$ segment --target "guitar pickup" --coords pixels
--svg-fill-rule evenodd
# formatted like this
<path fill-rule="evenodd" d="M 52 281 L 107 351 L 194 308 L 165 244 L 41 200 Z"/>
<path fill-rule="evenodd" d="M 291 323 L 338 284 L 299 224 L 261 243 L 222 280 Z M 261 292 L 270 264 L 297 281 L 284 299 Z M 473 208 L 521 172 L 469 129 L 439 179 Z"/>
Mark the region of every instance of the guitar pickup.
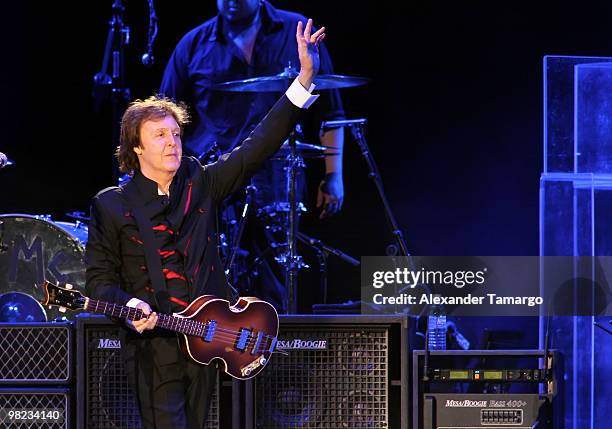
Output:
<path fill-rule="evenodd" d="M 203 340 L 207 342 L 211 342 L 213 340 L 216 330 L 217 325 L 217 321 L 213 320 L 212 320 L 207 323 L 207 328 L 206 333 L 203 338 Z"/>
<path fill-rule="evenodd" d="M 251 335 L 251 330 L 245 329 L 246 328 L 241 328 L 240 333 L 238 339 L 236 343 L 236 349 L 240 351 L 244 351 L 246 349 L 248 341 Z"/>
<path fill-rule="evenodd" d="M 256 341 L 255 344 L 252 349 L 251 352 L 252 355 L 256 354 L 259 352 L 259 348 L 261 344 L 264 335 L 263 331 L 259 331 L 257 335 Z"/>

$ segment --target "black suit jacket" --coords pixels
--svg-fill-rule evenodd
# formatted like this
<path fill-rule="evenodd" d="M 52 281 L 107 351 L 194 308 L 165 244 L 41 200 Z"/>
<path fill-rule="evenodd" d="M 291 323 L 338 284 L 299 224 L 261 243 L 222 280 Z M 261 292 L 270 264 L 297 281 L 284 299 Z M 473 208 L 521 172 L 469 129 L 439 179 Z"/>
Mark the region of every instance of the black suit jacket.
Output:
<path fill-rule="evenodd" d="M 188 295 L 190 300 L 203 294 L 210 294 L 229 297 L 229 290 L 220 260 L 215 240 L 217 203 L 236 190 L 258 169 L 263 162 L 274 154 L 291 131 L 302 110 L 291 103 L 287 97 L 283 96 L 239 148 L 225 155 L 217 162 L 203 166 L 194 158 L 185 157 L 171 184 L 169 200 L 159 199 L 156 184 L 138 172 L 125 187 L 132 187 L 132 191 L 128 192 L 120 187 L 103 190 L 93 198 L 86 254 L 87 263 L 86 280 L 86 290 L 90 297 L 119 304 L 126 304 L 133 296 L 155 306 L 146 266 L 143 246 L 156 245 L 151 243 L 144 243 L 136 225 L 132 210 L 134 202 L 126 198 L 126 194 L 139 196 L 149 218 L 160 212 L 160 204 L 170 204 L 166 217 L 176 232 L 175 247 L 181 256 L 183 274 L 188 280 Z"/>

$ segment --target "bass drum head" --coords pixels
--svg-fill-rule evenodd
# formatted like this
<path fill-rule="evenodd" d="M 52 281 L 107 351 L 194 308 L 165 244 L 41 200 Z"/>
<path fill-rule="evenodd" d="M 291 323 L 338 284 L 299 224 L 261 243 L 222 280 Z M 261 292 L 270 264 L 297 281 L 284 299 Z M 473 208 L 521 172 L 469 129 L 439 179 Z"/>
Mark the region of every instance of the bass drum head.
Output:
<path fill-rule="evenodd" d="M 21 292 L 29 295 L 40 302 L 44 297 L 42 286 L 45 280 L 55 283 L 70 283 L 78 290 L 84 291 L 85 279 L 84 242 L 69 231 L 64 225 L 60 226 L 49 220 L 38 216 L 23 214 L 6 214 L 0 216 L 0 293 L 13 292 Z M 51 308 L 45 307 L 48 320 L 53 320 L 60 317 L 73 318 L 76 312 L 70 311 L 62 313 L 55 307 Z"/>

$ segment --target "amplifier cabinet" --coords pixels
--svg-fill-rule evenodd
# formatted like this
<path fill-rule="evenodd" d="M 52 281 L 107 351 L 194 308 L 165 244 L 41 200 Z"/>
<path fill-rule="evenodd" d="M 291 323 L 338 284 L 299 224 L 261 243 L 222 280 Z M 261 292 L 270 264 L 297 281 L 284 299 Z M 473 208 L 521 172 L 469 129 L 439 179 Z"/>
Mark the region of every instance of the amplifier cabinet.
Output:
<path fill-rule="evenodd" d="M 71 322 L 43 322 L 39 323 L 0 323 L 0 385 L 67 385 L 72 381 L 73 371 L 73 333 Z"/>
<path fill-rule="evenodd" d="M 63 388 L 31 387 L 21 387 L 19 388 L 0 388 L 0 427 L 4 429 L 72 429 L 70 390 Z"/>
<path fill-rule="evenodd" d="M 327 315 L 297 316 L 281 316 L 277 349 L 266 369 L 254 379 L 253 394 L 254 426 L 261 429 L 310 428 L 324 429 L 351 428 L 402 428 L 408 426 L 407 406 L 408 402 L 407 390 L 408 319 L 400 316 L 361 316 Z"/>
<path fill-rule="evenodd" d="M 117 428 L 128 429 L 138 429 L 142 427 L 138 408 L 135 397 L 129 386 L 121 352 L 120 328 L 104 316 L 94 315 L 78 315 L 77 320 L 77 353 L 78 359 L 77 390 L 78 428 L 97 429 Z M 204 429 L 215 429 L 220 428 L 219 389 L 219 376 L 206 423 Z"/>
<path fill-rule="evenodd" d="M 424 397 L 423 405 L 424 409 L 424 429 L 464 429 L 489 428 L 493 427 L 497 429 L 530 429 L 536 427 L 545 427 L 544 423 L 540 420 L 548 402 L 547 398 L 538 394 L 464 394 L 442 393 L 426 393 Z"/>

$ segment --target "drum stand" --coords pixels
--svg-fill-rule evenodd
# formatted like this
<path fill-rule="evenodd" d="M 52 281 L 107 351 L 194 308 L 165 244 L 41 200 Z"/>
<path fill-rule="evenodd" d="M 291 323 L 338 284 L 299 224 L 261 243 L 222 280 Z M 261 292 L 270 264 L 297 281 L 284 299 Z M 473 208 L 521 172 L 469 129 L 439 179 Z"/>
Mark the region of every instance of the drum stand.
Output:
<path fill-rule="evenodd" d="M 110 99 L 112 105 L 111 109 L 112 125 L 112 153 L 114 153 L 119 140 L 121 118 L 131 98 L 130 89 L 125 86 L 124 59 L 125 46 L 129 44 L 130 30 L 125 24 L 123 19 L 125 8 L 121 0 L 113 0 L 112 9 L 113 14 L 109 26 L 104 53 L 102 68 L 94 77 L 93 93 L 96 111 L 100 110 L 104 102 Z M 113 155 L 113 169 L 112 173 L 113 181 L 116 184 L 119 178 L 118 163 Z M 111 67 L 111 74 L 107 73 Z"/>
<path fill-rule="evenodd" d="M 326 245 L 320 241 L 297 231 L 299 207 L 297 200 L 297 169 L 305 166 L 302 156 L 297 153 L 296 134 L 299 130 L 298 126 L 289 136 L 288 141 L 290 148 L 290 153 L 286 159 L 287 182 L 289 199 L 287 241 L 288 252 L 279 261 L 285 268 L 286 272 L 287 302 L 283 304 L 290 314 L 297 314 L 297 276 L 300 269 L 309 267 L 297 253 L 296 245 L 298 239 L 311 247 L 317 254 L 321 277 L 321 290 L 325 301 L 327 294 L 327 255 L 332 254 L 357 267 L 360 262 L 341 251 Z"/>
<path fill-rule="evenodd" d="M 238 225 L 238 230 L 231 245 L 230 252 L 224 267 L 225 273 L 229 278 L 230 271 L 234 265 L 234 261 L 237 253 L 238 253 L 241 240 L 244 230 L 248 214 L 253 203 L 254 194 L 258 191 L 254 185 L 250 185 L 246 187 L 246 196 L 245 201 Z M 232 278 L 236 278 L 235 274 Z"/>
<path fill-rule="evenodd" d="M 287 165 L 286 169 L 289 181 L 287 181 L 289 199 L 288 222 L 287 239 L 288 253 L 283 260 L 285 269 L 285 282 L 287 289 L 286 302 L 283 306 L 288 312 L 288 314 L 297 314 L 297 302 L 296 298 L 297 286 L 297 277 L 299 269 L 306 267 L 306 265 L 297 253 L 296 245 L 298 208 L 297 199 L 297 169 L 304 166 L 304 161 L 300 155 L 298 155 L 296 145 L 296 133 L 294 129 L 289 136 L 288 141 L 290 148 L 290 153 L 286 159 Z"/>

